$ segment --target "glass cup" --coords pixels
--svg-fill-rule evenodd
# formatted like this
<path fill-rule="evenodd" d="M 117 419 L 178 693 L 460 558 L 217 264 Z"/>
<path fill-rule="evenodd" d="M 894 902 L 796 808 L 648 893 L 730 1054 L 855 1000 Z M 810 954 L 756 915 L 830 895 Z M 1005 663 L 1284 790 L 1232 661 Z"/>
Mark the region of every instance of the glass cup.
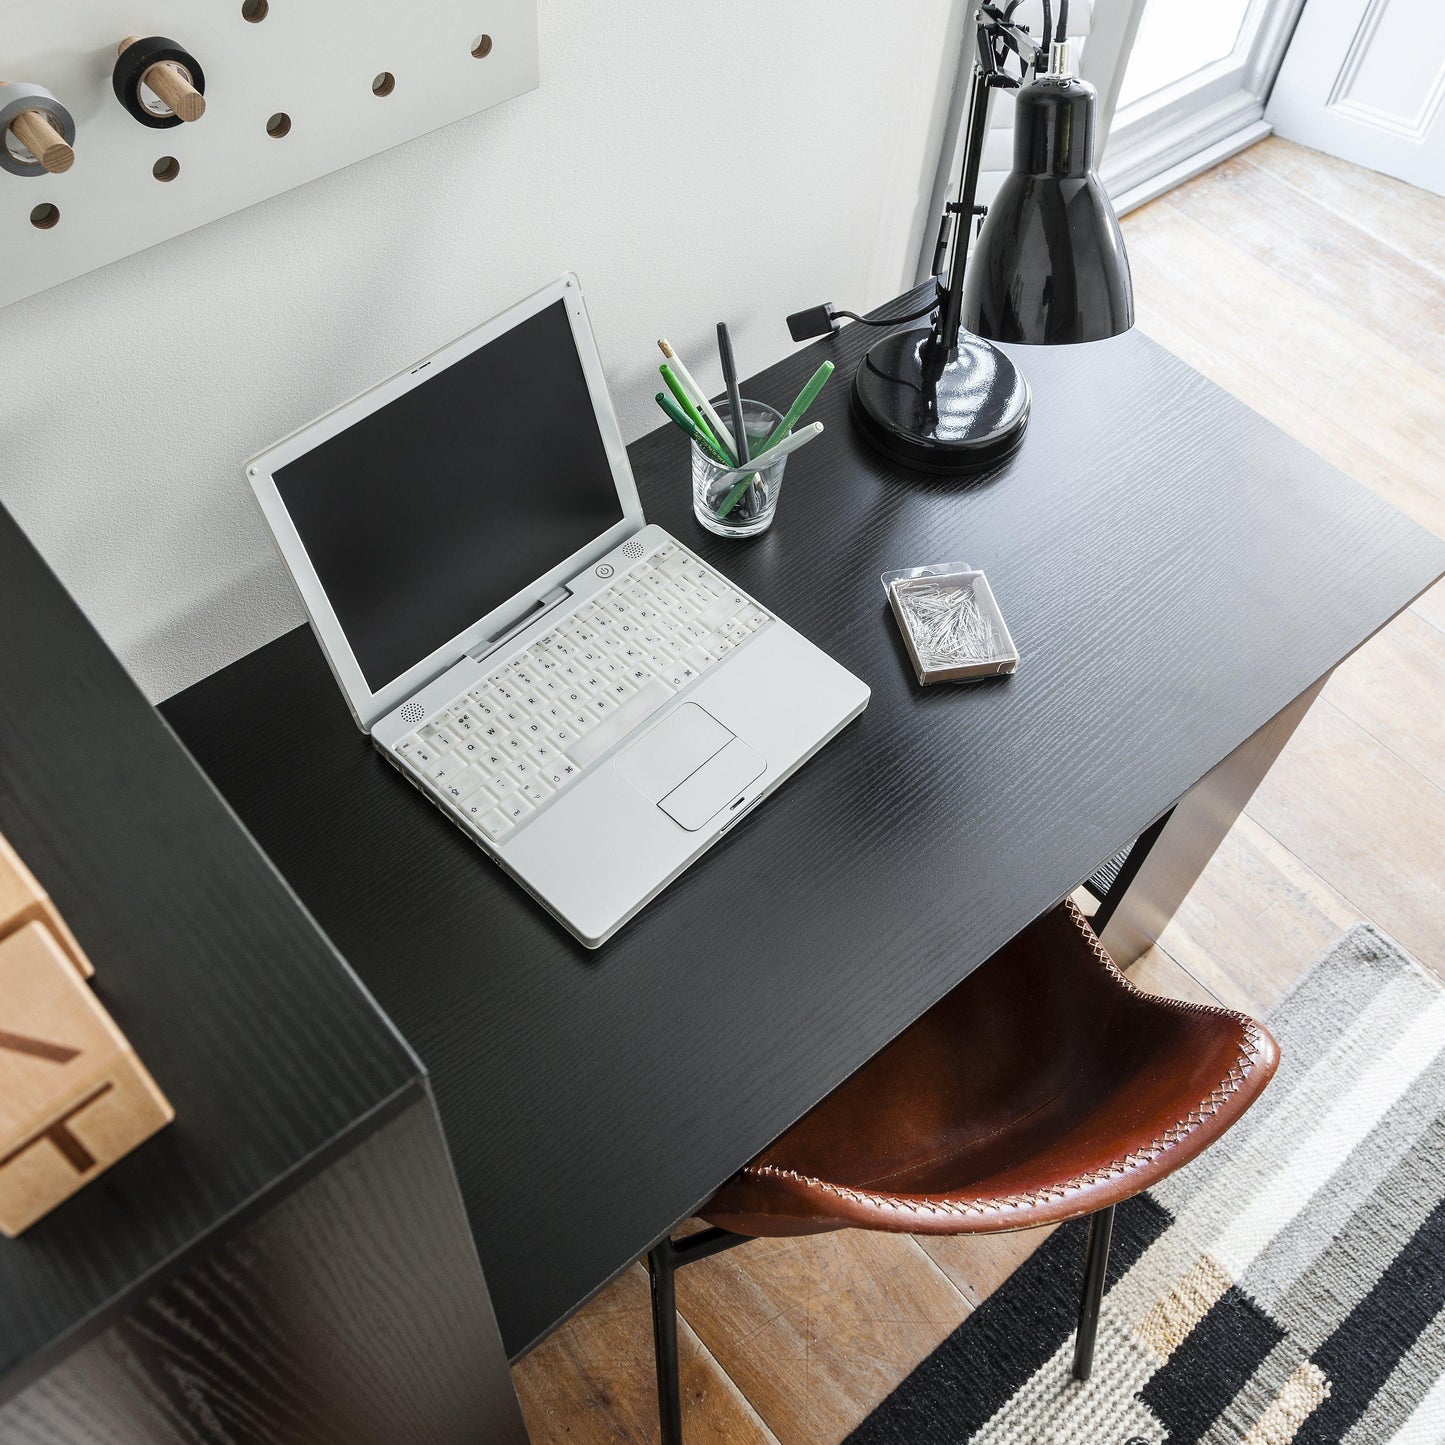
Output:
<path fill-rule="evenodd" d="M 693 442 L 690 446 L 694 512 L 701 525 L 720 536 L 749 537 L 764 531 L 772 524 L 787 458 L 783 457 L 770 466 L 759 469 L 726 467 Z M 757 452 L 783 419 L 779 412 L 763 403 L 743 398 L 741 405 L 750 451 Z M 715 406 L 720 419 L 732 433 L 735 425 L 727 402 Z"/>

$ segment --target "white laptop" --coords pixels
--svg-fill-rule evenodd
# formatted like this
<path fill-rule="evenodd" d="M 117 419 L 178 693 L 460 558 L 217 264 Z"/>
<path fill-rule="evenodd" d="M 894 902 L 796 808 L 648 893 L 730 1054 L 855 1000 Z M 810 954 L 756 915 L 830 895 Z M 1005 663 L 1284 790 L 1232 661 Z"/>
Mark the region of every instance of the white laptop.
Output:
<path fill-rule="evenodd" d="M 583 943 L 596 948 L 867 705 L 867 686 L 643 516 L 576 277 L 568 276 L 298 432 L 248 463 L 247 475 L 355 720 L 387 758 Z"/>

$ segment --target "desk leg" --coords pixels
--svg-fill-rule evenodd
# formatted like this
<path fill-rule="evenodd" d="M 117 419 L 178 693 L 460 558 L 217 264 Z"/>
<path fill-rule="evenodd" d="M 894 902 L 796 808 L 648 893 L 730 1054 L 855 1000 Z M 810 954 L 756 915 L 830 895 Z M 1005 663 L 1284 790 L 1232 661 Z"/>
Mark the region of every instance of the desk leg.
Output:
<path fill-rule="evenodd" d="M 1142 860 L 1131 855 L 1120 878 L 1121 896 L 1104 900 L 1101 940 L 1120 967 L 1128 967 L 1156 942 L 1326 682 L 1328 674 L 1283 709 L 1188 791 L 1162 822 L 1141 836 Z"/>

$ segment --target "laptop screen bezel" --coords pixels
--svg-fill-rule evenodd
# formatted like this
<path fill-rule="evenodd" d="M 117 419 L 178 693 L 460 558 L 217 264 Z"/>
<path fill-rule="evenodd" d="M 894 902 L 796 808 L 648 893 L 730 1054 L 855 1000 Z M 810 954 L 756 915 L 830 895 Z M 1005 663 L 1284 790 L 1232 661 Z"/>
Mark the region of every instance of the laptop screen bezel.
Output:
<path fill-rule="evenodd" d="M 561 585 L 615 548 L 646 524 L 577 278 L 568 274 L 451 343 L 286 438 L 246 464 L 246 476 L 294 582 L 315 634 L 359 727 L 367 733 L 376 722 L 479 645 L 509 629 Z M 564 304 L 622 513 L 620 521 L 380 687 L 369 685 L 275 482 L 275 473 L 350 427 L 560 300 Z"/>

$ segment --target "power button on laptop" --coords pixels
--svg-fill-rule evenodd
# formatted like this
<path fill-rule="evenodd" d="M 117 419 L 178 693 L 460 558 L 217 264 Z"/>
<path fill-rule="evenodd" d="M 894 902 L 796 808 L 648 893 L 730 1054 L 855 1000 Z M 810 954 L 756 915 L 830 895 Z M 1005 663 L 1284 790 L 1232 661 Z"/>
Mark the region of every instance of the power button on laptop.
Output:
<path fill-rule="evenodd" d="M 611 578 L 614 574 L 615 568 L 610 564 L 606 563 L 602 563 L 595 568 L 595 575 L 603 579 Z"/>

